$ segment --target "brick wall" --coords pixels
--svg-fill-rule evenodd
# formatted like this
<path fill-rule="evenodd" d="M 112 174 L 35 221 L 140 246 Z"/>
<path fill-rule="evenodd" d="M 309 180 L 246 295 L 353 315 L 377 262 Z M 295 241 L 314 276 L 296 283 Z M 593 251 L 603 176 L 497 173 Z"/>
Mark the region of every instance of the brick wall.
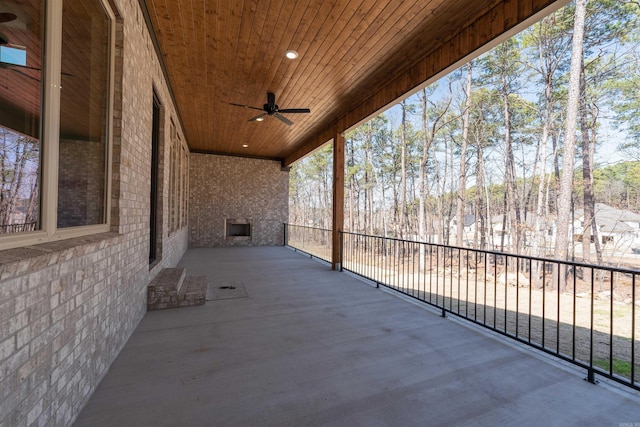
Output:
<path fill-rule="evenodd" d="M 280 162 L 273 161 L 204 154 L 192 154 L 190 158 L 190 172 L 189 245 L 195 247 L 265 245 L 283 245 L 283 224 L 288 220 L 288 187 L 289 179 L 288 172 L 282 171 Z M 225 240 L 225 223 L 226 219 L 247 219 L 251 221 L 252 235 L 251 240 Z"/>
<path fill-rule="evenodd" d="M 58 218 L 58 227 L 67 227 L 100 224 L 104 221 L 105 157 L 105 144 L 101 142 L 66 140 L 61 139 L 59 145 L 59 163 Z"/>
<path fill-rule="evenodd" d="M 187 248 L 187 227 L 183 226 L 169 235 L 167 224 L 168 154 L 166 148 L 161 150 L 161 248 L 160 261 L 149 268 L 149 236 L 152 100 L 154 87 L 163 105 L 164 125 L 161 134 L 168 135 L 169 118 L 177 116 L 137 0 L 113 0 L 121 17 L 117 32 L 116 74 L 111 204 L 111 232 L 7 250 L 0 252 L 0 425 L 17 426 L 36 425 L 70 425 L 76 417 L 146 311 L 146 285 L 164 267 L 175 266 Z"/>

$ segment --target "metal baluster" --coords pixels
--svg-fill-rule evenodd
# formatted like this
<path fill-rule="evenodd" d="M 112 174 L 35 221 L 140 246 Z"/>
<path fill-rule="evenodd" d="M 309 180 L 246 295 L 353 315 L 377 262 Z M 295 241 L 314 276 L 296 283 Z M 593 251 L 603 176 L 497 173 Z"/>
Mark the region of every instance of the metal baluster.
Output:
<path fill-rule="evenodd" d="M 556 353 L 559 354 L 560 352 L 560 301 L 561 297 L 560 286 L 560 274 L 558 278 L 557 289 L 557 310 L 556 333 Z M 575 266 L 573 266 L 574 272 L 574 277 L 575 275 Z M 566 280 L 566 276 L 565 279 L 563 280 Z"/>
<path fill-rule="evenodd" d="M 594 269 L 595 268 L 591 267 L 591 287 L 590 310 L 590 337 L 589 360 L 589 364 L 587 380 L 588 381 L 595 384 L 596 382 L 593 367 L 593 355 L 594 339 L 593 335 L 594 323 Z"/>
<path fill-rule="evenodd" d="M 610 271 L 610 325 L 609 348 L 609 371 L 610 375 L 613 375 L 613 344 L 614 330 L 613 332 L 614 324 L 614 307 L 613 303 L 614 297 L 614 271 Z"/>
<path fill-rule="evenodd" d="M 636 292 L 635 294 L 636 286 L 636 276 L 635 272 L 632 276 L 632 303 L 631 301 L 632 309 L 632 316 L 631 339 L 631 385 L 634 386 L 635 384 L 635 346 L 636 336 L 635 331 L 636 305 Z"/>

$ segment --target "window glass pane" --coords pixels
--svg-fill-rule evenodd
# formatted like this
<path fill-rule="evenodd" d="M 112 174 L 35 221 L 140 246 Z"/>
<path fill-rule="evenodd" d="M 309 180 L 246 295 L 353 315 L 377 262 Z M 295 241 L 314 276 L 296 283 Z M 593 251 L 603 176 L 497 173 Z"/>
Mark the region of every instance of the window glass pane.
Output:
<path fill-rule="evenodd" d="M 101 224 L 105 223 L 106 189 L 106 174 L 108 139 L 109 84 L 110 36 L 110 19 L 99 0 L 65 0 L 63 5 L 61 83 L 58 200 L 58 228 L 75 226 Z"/>
<path fill-rule="evenodd" d="M 42 36 L 43 2 L 36 0 L 22 1 L 0 1 L 0 234 L 30 231 L 38 228 L 39 210 L 40 152 L 40 130 L 42 63 Z"/>

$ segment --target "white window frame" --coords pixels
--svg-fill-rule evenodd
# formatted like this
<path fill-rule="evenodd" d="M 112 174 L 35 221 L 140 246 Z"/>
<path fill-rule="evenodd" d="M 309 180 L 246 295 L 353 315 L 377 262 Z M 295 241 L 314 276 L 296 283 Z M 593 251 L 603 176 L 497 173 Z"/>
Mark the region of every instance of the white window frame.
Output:
<path fill-rule="evenodd" d="M 94 0 L 100 2 L 110 22 L 109 39 L 109 94 L 107 118 L 104 216 L 104 223 L 100 224 L 65 228 L 57 228 L 59 147 L 62 38 L 62 20 L 63 0 L 50 0 L 44 2 L 45 26 L 44 38 L 43 77 L 41 115 L 40 201 L 39 230 L 28 232 L 13 233 L 0 236 L 0 250 L 72 238 L 109 231 L 111 226 L 111 187 L 114 90 L 115 68 L 115 43 L 116 17 L 107 0 Z"/>

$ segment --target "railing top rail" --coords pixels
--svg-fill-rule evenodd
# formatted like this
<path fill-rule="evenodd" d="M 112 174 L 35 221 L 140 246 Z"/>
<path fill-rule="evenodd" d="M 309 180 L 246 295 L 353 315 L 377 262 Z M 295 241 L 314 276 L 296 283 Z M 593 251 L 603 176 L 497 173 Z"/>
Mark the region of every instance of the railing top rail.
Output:
<path fill-rule="evenodd" d="M 332 229 L 328 229 L 315 227 L 300 225 L 284 223 L 288 227 L 294 227 L 308 229 L 321 231 L 332 232 Z"/>
<path fill-rule="evenodd" d="M 398 238 L 363 234 L 345 231 L 340 231 L 341 234 L 364 237 L 376 239 L 382 239 L 406 243 L 426 245 L 434 247 L 449 249 L 454 249 L 464 251 L 501 256 L 505 256 L 527 260 L 549 263 L 563 264 L 571 267 L 590 268 L 619 273 L 632 274 L 640 274 L 640 269 L 635 269 L 615 267 L 601 265 L 589 264 L 579 262 L 540 257 L 531 256 L 502 252 L 455 246 L 411 240 L 402 239 Z"/>

